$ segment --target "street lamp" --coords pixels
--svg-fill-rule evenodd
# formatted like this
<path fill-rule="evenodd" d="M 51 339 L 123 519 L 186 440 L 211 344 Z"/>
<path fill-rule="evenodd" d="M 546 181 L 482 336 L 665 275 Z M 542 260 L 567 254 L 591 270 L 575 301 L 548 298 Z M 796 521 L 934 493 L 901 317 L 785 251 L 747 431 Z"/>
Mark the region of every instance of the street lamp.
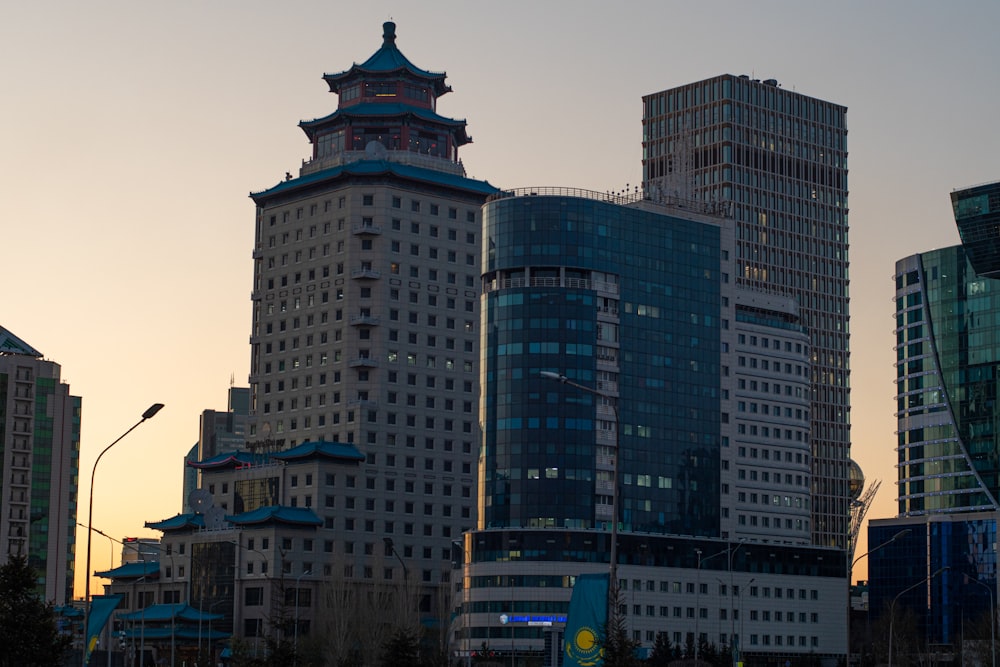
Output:
<path fill-rule="evenodd" d="M 82 663 L 85 667 L 89 661 L 89 657 L 92 646 L 89 624 L 91 595 L 90 594 L 90 577 L 93 522 L 93 508 L 94 484 L 97 465 L 105 453 L 112 447 L 124 438 L 142 423 L 156 415 L 164 406 L 160 403 L 154 403 L 142 414 L 141 419 L 101 451 L 93 465 L 89 493 L 89 502 L 85 581 L 84 621 L 85 642 L 83 648 Z M 92 641 L 96 642 L 96 636 Z"/>
<path fill-rule="evenodd" d="M 911 529 L 907 528 L 897 532 L 889 539 L 864 553 L 853 560 L 847 570 L 847 615 L 846 636 L 847 640 L 846 647 L 846 659 L 845 664 L 850 667 L 851 635 L 851 598 L 850 593 L 852 578 L 853 566 L 862 559 L 903 537 L 911 533 Z M 850 551 L 846 552 L 849 558 Z"/>
<path fill-rule="evenodd" d="M 708 556 L 702 559 L 702 551 L 699 547 L 695 549 L 698 559 L 696 577 L 696 597 L 695 620 L 695 639 L 694 643 L 695 649 L 695 663 L 698 661 L 700 638 L 699 639 L 700 617 L 700 574 L 702 563 L 721 555 L 730 553 L 730 549 L 723 550 Z"/>
<path fill-rule="evenodd" d="M 613 412 L 615 424 L 615 446 L 611 457 L 612 469 L 612 512 L 609 576 L 607 622 L 609 628 L 613 625 L 612 621 L 617 613 L 617 593 L 618 589 L 617 570 L 617 552 L 619 487 L 618 468 L 621 423 L 618 407 L 618 397 L 572 381 L 564 375 L 549 371 L 539 371 L 541 376 L 570 386 L 608 401 Z"/>
<path fill-rule="evenodd" d="M 994 611 L 996 606 L 994 602 L 994 591 L 988 586 L 977 579 L 973 579 L 967 575 L 963 575 L 964 581 L 966 583 L 974 583 L 986 589 L 990 597 L 990 601 L 991 607 L 990 611 L 991 621 L 991 638 L 992 660 L 992 667 L 996 667 L 995 630 L 994 631 L 995 626 Z"/>
<path fill-rule="evenodd" d="M 904 594 L 922 585 L 936 577 L 939 574 L 950 569 L 950 565 L 940 568 L 930 575 L 918 582 L 900 591 L 893 599 L 890 605 L 890 617 L 888 663 L 888 667 L 892 667 L 893 634 L 894 614 L 894 607 L 899 598 Z"/>

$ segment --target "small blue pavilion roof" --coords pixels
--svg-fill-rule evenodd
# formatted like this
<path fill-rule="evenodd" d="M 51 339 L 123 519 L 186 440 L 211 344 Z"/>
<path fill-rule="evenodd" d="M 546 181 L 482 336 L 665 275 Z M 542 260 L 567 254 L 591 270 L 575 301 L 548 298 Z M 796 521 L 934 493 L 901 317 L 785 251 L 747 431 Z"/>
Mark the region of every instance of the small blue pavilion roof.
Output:
<path fill-rule="evenodd" d="M 323 522 L 310 508 L 276 506 L 263 507 L 237 515 L 226 515 L 226 520 L 237 525 L 256 525 L 270 523 L 296 524 L 306 526 L 320 526 Z"/>
<path fill-rule="evenodd" d="M 204 515 L 192 513 L 183 513 L 170 518 L 159 521 L 145 522 L 145 527 L 165 532 L 181 530 L 199 529 L 205 527 L 204 519 Z"/>
<path fill-rule="evenodd" d="M 96 576 L 104 578 L 117 579 L 123 579 L 149 577 L 159 577 L 159 563 L 156 561 L 138 561 L 136 562 L 130 562 L 110 570 L 95 572 Z"/>
<path fill-rule="evenodd" d="M 264 199 L 328 180 L 351 176 L 375 176 L 394 175 L 401 178 L 459 189 L 486 196 L 496 193 L 499 189 L 485 181 L 481 181 L 461 176 L 424 168 L 382 160 L 360 160 L 348 164 L 324 170 L 282 182 L 272 188 L 249 195 L 259 204 Z"/>
<path fill-rule="evenodd" d="M 325 441 L 316 441 L 312 442 L 306 442 L 287 450 L 272 453 L 271 457 L 278 460 L 289 461 L 313 458 L 321 458 L 344 459 L 360 462 L 365 460 L 365 456 L 352 445 L 337 442 Z"/>
<path fill-rule="evenodd" d="M 444 83 L 447 74 L 427 71 L 417 67 L 404 56 L 395 44 L 396 36 L 396 24 L 391 21 L 383 23 L 383 43 L 379 50 L 360 65 L 355 63 L 349 70 L 334 74 L 324 74 L 323 78 L 328 82 L 331 92 L 338 92 L 342 84 L 353 80 L 365 74 L 387 74 L 404 71 L 433 85 L 436 97 L 448 92 L 452 89 Z"/>
<path fill-rule="evenodd" d="M 234 451 L 221 453 L 213 457 L 199 461 L 188 460 L 187 464 L 193 467 L 201 469 L 238 467 L 259 461 L 260 456 L 244 451 Z"/>

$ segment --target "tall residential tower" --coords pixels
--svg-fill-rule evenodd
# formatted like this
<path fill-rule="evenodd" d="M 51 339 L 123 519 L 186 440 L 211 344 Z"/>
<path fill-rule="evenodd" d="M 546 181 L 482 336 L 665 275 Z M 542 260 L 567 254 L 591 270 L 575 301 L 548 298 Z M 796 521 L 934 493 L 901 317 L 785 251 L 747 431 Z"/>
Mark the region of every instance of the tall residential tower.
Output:
<path fill-rule="evenodd" d="M 773 78 L 762 81 L 743 76 L 724 75 L 644 96 L 643 175 L 645 192 L 656 201 L 695 199 L 728 207 L 735 224 L 734 278 L 737 285 L 796 299 L 801 322 L 810 336 L 811 359 L 810 420 L 812 491 L 812 541 L 818 545 L 846 547 L 849 516 L 850 434 L 847 155 L 846 107 L 783 89 Z"/>
<path fill-rule="evenodd" d="M 10 554 L 23 554 L 38 573 L 38 591 L 46 600 L 62 606 L 72 600 L 77 508 L 81 403 L 80 397 L 70 395 L 69 385 L 60 381 L 60 365 L 42 358 L 42 354 L 0 326 L 0 469 L 3 479 L 0 501 L 0 563 L 5 563 Z"/>

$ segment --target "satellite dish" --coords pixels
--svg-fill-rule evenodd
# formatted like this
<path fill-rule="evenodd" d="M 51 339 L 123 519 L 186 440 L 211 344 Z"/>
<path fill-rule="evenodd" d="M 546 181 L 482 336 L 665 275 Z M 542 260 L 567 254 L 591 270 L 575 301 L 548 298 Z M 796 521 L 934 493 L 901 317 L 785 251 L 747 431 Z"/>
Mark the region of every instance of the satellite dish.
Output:
<path fill-rule="evenodd" d="M 212 507 L 213 503 L 212 495 L 204 489 L 200 488 L 193 491 L 189 494 L 188 502 L 193 512 L 200 514 L 204 514 L 208 509 Z"/>
<path fill-rule="evenodd" d="M 380 142 L 376 140 L 373 140 L 368 142 L 365 148 L 365 155 L 366 159 L 379 160 L 385 160 L 387 157 L 387 151 L 384 145 Z"/>
<path fill-rule="evenodd" d="M 225 511 L 220 507 L 213 506 L 208 508 L 205 514 L 205 527 L 210 530 L 219 530 L 223 528 L 225 523 Z"/>

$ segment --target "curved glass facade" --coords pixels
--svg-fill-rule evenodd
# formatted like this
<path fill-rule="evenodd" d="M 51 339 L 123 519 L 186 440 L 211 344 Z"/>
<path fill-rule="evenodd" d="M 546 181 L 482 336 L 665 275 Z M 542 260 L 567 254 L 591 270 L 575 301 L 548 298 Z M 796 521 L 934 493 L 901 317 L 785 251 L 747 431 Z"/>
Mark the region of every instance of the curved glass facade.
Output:
<path fill-rule="evenodd" d="M 481 416 L 483 443 L 480 460 L 480 529 L 506 527 L 607 528 L 611 518 L 614 454 L 618 450 L 619 516 L 622 530 L 714 536 L 719 532 L 719 482 L 722 277 L 722 230 L 717 220 L 698 221 L 674 217 L 661 207 L 625 206 L 574 191 L 574 195 L 506 193 L 484 206 L 484 294 L 482 307 Z M 587 390 L 543 378 L 542 371 L 563 375 Z"/>
<path fill-rule="evenodd" d="M 899 486 L 899 512 L 902 517 L 929 513 L 995 509 L 995 497 L 1000 486 L 1000 455 L 998 451 L 996 425 L 1000 415 L 997 384 L 1000 355 L 1000 285 L 994 280 L 977 275 L 961 245 L 912 256 L 897 263 L 896 276 L 897 395 Z"/>

